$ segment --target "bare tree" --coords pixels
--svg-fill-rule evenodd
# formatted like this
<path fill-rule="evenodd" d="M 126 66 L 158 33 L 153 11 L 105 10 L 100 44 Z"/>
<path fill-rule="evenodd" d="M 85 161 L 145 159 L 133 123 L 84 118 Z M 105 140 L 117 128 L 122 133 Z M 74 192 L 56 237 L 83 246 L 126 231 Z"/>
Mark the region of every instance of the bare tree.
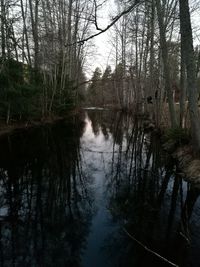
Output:
<path fill-rule="evenodd" d="M 180 9 L 180 25 L 181 33 L 182 53 L 183 61 L 185 62 L 187 74 L 187 87 L 189 103 L 189 109 L 191 125 L 193 139 L 194 149 L 198 152 L 200 152 L 200 117 L 198 105 L 197 83 L 196 74 L 196 69 L 194 57 L 194 53 L 193 42 L 191 22 L 190 15 L 189 5 L 188 0 L 181 0 L 179 1 Z"/>
<path fill-rule="evenodd" d="M 164 22 L 163 17 L 164 19 L 164 15 L 163 11 L 164 9 L 161 5 L 161 4 L 160 0 L 156 0 L 156 6 L 158 18 L 159 27 L 160 35 L 160 41 L 162 57 L 164 70 L 165 80 L 165 86 L 167 94 L 168 100 L 169 108 L 171 123 L 172 127 L 176 127 L 177 125 L 177 121 L 175 109 L 173 99 L 173 95 L 171 82 L 170 75 L 169 65 L 168 58 L 168 49 L 167 45 L 165 27 Z"/>

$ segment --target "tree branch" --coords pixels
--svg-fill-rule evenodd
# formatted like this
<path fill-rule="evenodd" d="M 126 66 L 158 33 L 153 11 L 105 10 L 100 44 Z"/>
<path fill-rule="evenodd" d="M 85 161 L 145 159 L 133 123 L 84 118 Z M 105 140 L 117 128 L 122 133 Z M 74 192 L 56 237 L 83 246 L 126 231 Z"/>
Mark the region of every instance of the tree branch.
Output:
<path fill-rule="evenodd" d="M 177 267 L 179 267 L 179 265 L 175 264 L 162 256 L 156 252 L 150 249 L 141 242 L 138 240 L 132 235 L 123 227 L 123 231 L 133 240 L 147 251 L 156 256 L 162 260 L 166 262 L 172 266 Z"/>
<path fill-rule="evenodd" d="M 111 23 L 104 28 L 105 29 L 101 29 L 98 27 L 96 28 L 100 31 L 96 33 L 91 35 L 88 37 L 79 41 L 75 42 L 71 44 L 66 44 L 66 46 L 70 46 L 73 45 L 78 44 L 82 45 L 89 40 L 92 39 L 97 36 L 105 32 L 111 28 L 121 17 L 127 14 L 132 11 L 132 9 L 136 7 L 136 6 L 142 2 L 143 1 L 137 0 L 135 0 L 133 4 L 131 5 L 125 10 L 113 18 Z M 96 23 L 96 19 L 95 21 L 95 25 L 97 26 Z"/>

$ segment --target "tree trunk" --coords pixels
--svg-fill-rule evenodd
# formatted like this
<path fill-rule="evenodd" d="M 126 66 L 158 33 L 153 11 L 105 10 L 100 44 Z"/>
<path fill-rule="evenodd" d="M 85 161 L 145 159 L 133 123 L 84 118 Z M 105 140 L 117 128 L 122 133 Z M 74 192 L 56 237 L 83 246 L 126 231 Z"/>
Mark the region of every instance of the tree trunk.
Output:
<path fill-rule="evenodd" d="M 198 105 L 198 101 L 196 72 L 195 63 L 192 32 L 191 24 L 189 6 L 188 0 L 179 0 L 180 10 L 180 23 L 181 37 L 182 47 L 183 45 L 182 57 L 184 57 L 185 65 L 186 63 L 187 79 L 187 84 L 189 104 L 189 110 L 191 125 L 192 135 L 193 139 L 193 143 L 195 151 L 199 153 L 200 151 L 200 118 Z"/>
<path fill-rule="evenodd" d="M 28 62 L 29 66 L 33 65 L 31 63 L 31 58 L 29 44 L 28 34 L 27 30 L 26 19 L 25 13 L 24 11 L 23 0 L 20 0 L 21 10 L 23 22 L 24 32 L 26 42 L 26 46 L 27 54 Z"/>
<path fill-rule="evenodd" d="M 164 25 L 164 20 L 163 15 L 164 15 L 162 11 L 160 0 L 156 0 L 156 6 L 158 18 L 159 27 L 160 35 L 160 41 L 162 57 L 164 70 L 165 80 L 165 85 L 168 101 L 169 109 L 171 124 L 172 127 L 177 127 L 177 121 L 175 109 L 173 99 L 173 95 L 171 83 L 169 66 L 168 61 L 168 49 L 166 39 L 166 31 Z"/>
<path fill-rule="evenodd" d="M 186 92 L 186 74 L 185 63 L 183 53 L 183 46 L 181 43 L 181 68 L 180 85 L 180 127 L 182 127 L 184 126 L 185 112 L 185 108 Z"/>
<path fill-rule="evenodd" d="M 39 49 L 38 32 L 38 10 L 39 0 L 35 0 L 35 4 L 34 13 L 33 10 L 33 4 L 31 0 L 29 0 L 30 13 L 31 17 L 31 22 L 32 30 L 34 45 L 34 66 L 35 76 L 35 80 L 37 80 L 37 76 L 39 65 Z"/>
<path fill-rule="evenodd" d="M 5 59 L 6 54 L 5 50 L 6 52 L 6 47 L 5 32 L 5 18 L 6 20 L 5 15 L 5 5 L 4 0 L 1 0 L 1 46 L 2 54 L 2 58 Z"/>

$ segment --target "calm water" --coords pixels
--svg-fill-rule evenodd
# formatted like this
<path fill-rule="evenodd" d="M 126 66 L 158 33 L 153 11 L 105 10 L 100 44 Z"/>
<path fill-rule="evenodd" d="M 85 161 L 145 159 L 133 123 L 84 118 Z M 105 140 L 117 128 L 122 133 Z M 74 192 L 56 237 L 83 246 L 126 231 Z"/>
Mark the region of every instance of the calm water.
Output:
<path fill-rule="evenodd" d="M 175 166 L 168 156 L 163 153 L 160 147 L 159 138 L 143 131 L 141 122 L 119 113 L 100 110 L 88 110 L 79 117 L 75 117 L 58 123 L 54 125 L 16 132 L 0 139 L 0 266 L 33 266 L 44 267 L 48 266 L 87 267 L 116 267 L 171 266 L 148 252 L 134 241 L 125 233 L 124 229 L 146 246 L 179 266 L 200 267 L 200 201 L 199 196 L 200 190 L 182 181 L 176 172 Z"/>

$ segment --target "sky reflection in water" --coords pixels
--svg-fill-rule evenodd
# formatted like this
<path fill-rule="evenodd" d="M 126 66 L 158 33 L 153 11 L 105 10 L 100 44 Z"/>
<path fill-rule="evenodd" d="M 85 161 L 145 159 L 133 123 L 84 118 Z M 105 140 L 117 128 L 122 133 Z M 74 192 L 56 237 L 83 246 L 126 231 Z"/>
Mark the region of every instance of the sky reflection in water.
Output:
<path fill-rule="evenodd" d="M 200 242 L 200 214 L 199 189 L 193 187 L 180 179 L 176 172 L 174 164 L 162 151 L 157 137 L 143 131 L 141 122 L 120 113 L 98 110 L 88 110 L 85 114 L 54 125 L 26 131 L 20 131 L 0 139 L 0 234 L 0 266 L 69 266 L 96 267 L 105 266 L 109 267 L 150 266 L 169 266 L 134 243 L 122 230 L 124 227 L 139 240 L 149 247 L 180 266 L 199 266 L 200 258 L 199 254 Z"/>

